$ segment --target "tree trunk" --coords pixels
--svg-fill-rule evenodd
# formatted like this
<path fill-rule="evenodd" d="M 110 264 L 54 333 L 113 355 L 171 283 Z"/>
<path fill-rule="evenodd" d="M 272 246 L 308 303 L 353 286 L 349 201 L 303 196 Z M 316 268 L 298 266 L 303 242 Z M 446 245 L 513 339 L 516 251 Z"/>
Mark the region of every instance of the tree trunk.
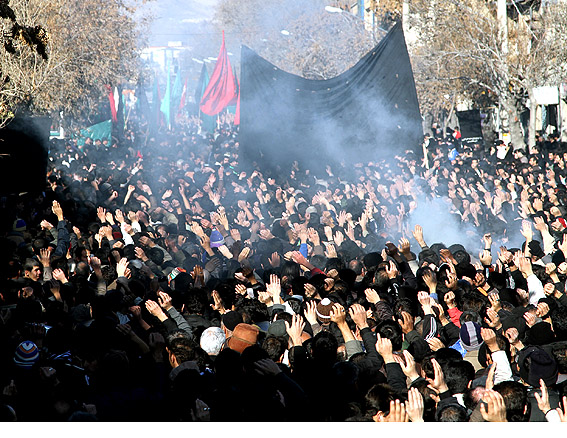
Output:
<path fill-rule="evenodd" d="M 501 99 L 501 103 L 505 111 L 508 118 L 508 126 L 510 133 L 512 145 L 514 150 L 520 149 L 525 150 L 526 146 L 524 138 L 524 133 L 521 125 L 520 114 L 516 99 L 512 96 L 506 96 Z"/>
<path fill-rule="evenodd" d="M 533 90 L 530 86 L 528 90 L 530 105 L 530 114 L 528 136 L 528 144 L 530 148 L 536 145 L 536 127 L 537 105 L 533 94 Z"/>

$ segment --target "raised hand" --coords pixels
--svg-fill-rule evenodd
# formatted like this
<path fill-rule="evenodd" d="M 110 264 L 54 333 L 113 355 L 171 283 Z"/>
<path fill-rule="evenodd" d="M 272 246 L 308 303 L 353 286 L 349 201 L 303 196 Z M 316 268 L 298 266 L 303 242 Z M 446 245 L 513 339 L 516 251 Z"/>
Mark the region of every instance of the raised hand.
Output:
<path fill-rule="evenodd" d="M 384 419 L 385 422 L 408 422 L 409 418 L 404 404 L 399 401 L 401 400 L 396 400 L 394 401 L 390 401 L 390 410 L 388 415 Z"/>
<path fill-rule="evenodd" d="M 325 255 L 328 258 L 336 258 L 337 256 L 335 245 L 330 243 L 326 246 Z"/>
<path fill-rule="evenodd" d="M 55 269 L 52 274 L 54 279 L 59 281 L 64 284 L 68 282 L 68 281 L 63 270 L 59 269 Z"/>
<path fill-rule="evenodd" d="M 344 324 L 346 321 L 346 313 L 344 308 L 341 304 L 337 303 L 335 303 L 330 313 L 330 320 L 338 325 Z"/>
<path fill-rule="evenodd" d="M 113 213 L 107 212 L 106 215 L 106 221 L 111 225 L 115 225 L 114 218 L 112 214 Z"/>
<path fill-rule="evenodd" d="M 50 259 L 52 250 L 51 247 L 43 249 L 40 249 L 40 261 L 43 267 L 46 268 L 50 267 Z"/>
<path fill-rule="evenodd" d="M 121 259 L 117 264 L 116 269 L 118 277 L 125 277 L 126 275 L 126 270 L 128 267 L 129 263 L 127 259 L 125 258 L 121 258 Z"/>
<path fill-rule="evenodd" d="M 419 373 L 417 372 L 417 368 L 415 360 L 411 353 L 407 350 L 403 350 L 403 354 L 405 361 L 400 362 L 400 366 L 405 375 L 413 382 L 415 380 L 420 377 Z"/>
<path fill-rule="evenodd" d="M 402 237 L 399 242 L 399 244 L 398 248 L 400 253 L 408 260 L 411 256 L 410 249 L 410 244 L 409 240 L 404 237 Z"/>
<path fill-rule="evenodd" d="M 251 250 L 249 247 L 244 247 L 240 253 L 238 257 L 238 261 L 241 262 L 246 259 L 247 259 L 250 254 Z"/>
<path fill-rule="evenodd" d="M 167 311 L 173 307 L 172 300 L 172 298 L 166 293 L 162 291 L 158 291 L 158 300 L 160 307 L 161 307 L 166 311 Z"/>
<path fill-rule="evenodd" d="M 310 301 L 306 303 L 306 307 L 304 311 L 305 318 L 306 318 L 310 325 L 313 325 L 318 323 L 316 310 L 317 304 L 315 301 Z"/>
<path fill-rule="evenodd" d="M 449 310 L 456 307 L 456 301 L 455 303 L 456 298 L 454 292 L 450 291 L 446 293 L 443 298 Z"/>
<path fill-rule="evenodd" d="M 386 363 L 390 363 L 394 362 L 393 350 L 392 343 L 390 339 L 385 337 L 381 337 L 378 333 L 377 338 L 376 347 L 377 351 L 383 358 Z"/>
<path fill-rule="evenodd" d="M 394 279 L 398 276 L 398 272 L 399 272 L 396 264 L 391 260 L 390 259 L 389 264 L 385 269 L 389 279 Z"/>
<path fill-rule="evenodd" d="M 286 330 L 292 342 L 293 346 L 302 346 L 302 341 L 301 336 L 303 332 L 304 326 L 305 328 L 305 323 L 302 318 L 298 315 L 293 315 L 291 325 L 286 321 L 285 322 Z"/>
<path fill-rule="evenodd" d="M 333 241 L 333 237 L 332 228 L 329 226 L 325 226 L 324 228 L 324 232 L 327 240 L 328 242 L 332 242 Z M 566 253 L 567 251 L 567 243 L 566 245 Z"/>
<path fill-rule="evenodd" d="M 349 309 L 349 314 L 359 329 L 360 330 L 364 329 L 364 328 L 368 327 L 367 318 L 367 313 L 363 306 L 359 304 L 352 304 Z"/>
<path fill-rule="evenodd" d="M 504 400 L 501 394 L 496 391 L 492 390 L 485 390 L 481 400 L 480 409 L 481 414 L 484 420 L 490 422 L 506 422 L 506 409 L 505 405 Z"/>
<path fill-rule="evenodd" d="M 549 228 L 542 217 L 535 217 L 534 219 L 535 225 L 534 223 L 534 228 L 538 230 L 541 233 L 545 233 L 549 231 Z"/>
<path fill-rule="evenodd" d="M 228 259 L 232 259 L 233 256 L 231 252 L 226 245 L 225 246 L 224 244 L 219 247 L 218 248 L 219 252 L 225 257 Z"/>
<path fill-rule="evenodd" d="M 494 330 L 487 328 L 481 328 L 481 336 L 483 340 L 491 352 L 494 352 L 499 350 L 499 348 L 496 339 L 496 335 L 494 331 Z"/>
<path fill-rule="evenodd" d="M 270 283 L 266 285 L 266 290 L 271 294 L 274 304 L 282 304 L 281 293 L 281 283 L 279 277 L 274 274 L 270 274 Z"/>
<path fill-rule="evenodd" d="M 374 304 L 378 303 L 380 300 L 380 298 L 378 294 L 375 290 L 371 288 L 367 288 L 366 290 L 365 288 L 365 294 L 366 298 L 369 303 Z"/>
<path fill-rule="evenodd" d="M 533 233 L 532 229 L 531 222 L 527 221 L 528 220 L 523 220 L 522 223 L 521 233 L 524 237 L 528 243 L 532 241 L 533 237 Z"/>
<path fill-rule="evenodd" d="M 97 209 L 97 216 L 100 221 L 104 224 L 106 221 L 106 209 L 103 209 L 105 208 L 99 206 Z"/>
<path fill-rule="evenodd" d="M 536 317 L 533 313 L 529 312 L 525 312 L 523 315 L 524 318 L 528 327 L 530 327 L 530 328 L 534 326 L 536 322 Z"/>
<path fill-rule="evenodd" d="M 42 220 L 40 224 L 41 228 L 47 230 L 51 230 L 53 227 L 53 225 L 49 222 L 46 220 Z"/>
<path fill-rule="evenodd" d="M 270 264 L 273 268 L 276 268 L 280 266 L 281 260 L 279 254 L 276 252 L 274 252 L 268 260 Z"/>
<path fill-rule="evenodd" d="M 434 337 L 428 339 L 427 342 L 431 350 L 435 352 L 436 351 L 445 347 L 444 343 L 438 338 Z"/>
<path fill-rule="evenodd" d="M 490 302 L 491 306 L 492 309 L 497 312 L 501 310 L 502 308 L 500 301 L 500 298 L 498 292 L 492 293 L 492 292 L 488 294 L 488 298 Z"/>
<path fill-rule="evenodd" d="M 341 210 L 337 218 L 338 223 L 339 227 L 343 228 L 345 223 L 347 219 L 347 216 L 346 212 L 347 211 Z"/>
<path fill-rule="evenodd" d="M 424 408 L 424 401 L 422 395 L 417 388 L 411 388 L 408 392 L 408 399 L 405 405 L 408 416 L 411 422 L 424 422 L 423 418 Z"/>
<path fill-rule="evenodd" d="M 316 287 L 309 283 L 304 284 L 305 296 L 306 298 L 310 298 L 316 295 L 317 294 L 317 290 Z"/>
<path fill-rule="evenodd" d="M 412 234 L 415 239 L 421 247 L 426 246 L 423 236 L 423 228 L 419 225 L 415 225 L 414 229 L 412 232 Z"/>
<path fill-rule="evenodd" d="M 167 317 L 161 308 L 156 302 L 151 300 L 147 300 L 145 304 L 146 308 L 150 314 L 156 317 L 161 321 L 166 321 Z"/>
<path fill-rule="evenodd" d="M 125 222 L 125 219 L 123 213 L 120 209 L 117 209 L 115 212 L 115 216 L 117 221 L 121 224 Z"/>
<path fill-rule="evenodd" d="M 337 247 L 340 247 L 341 245 L 344 241 L 345 240 L 344 237 L 343 233 L 337 230 L 334 236 L 334 241 Z"/>
<path fill-rule="evenodd" d="M 544 318 L 549 314 L 550 310 L 549 305 L 544 302 L 540 302 L 542 303 L 538 303 L 536 311 L 536 316 L 543 319 Z"/>
<path fill-rule="evenodd" d="M 479 253 L 479 259 L 483 266 L 490 266 L 492 262 L 492 256 L 490 251 L 488 250 L 484 250 Z"/>
<path fill-rule="evenodd" d="M 237 284 L 235 287 L 235 293 L 238 295 L 246 296 L 247 294 L 247 289 L 245 285 L 241 284 Z"/>
<path fill-rule="evenodd" d="M 59 222 L 64 220 L 64 217 L 62 209 L 60 205 L 57 201 L 53 201 L 52 206 L 52 210 L 55 215 L 56 215 Z"/>
<path fill-rule="evenodd" d="M 439 364 L 436 359 L 430 359 L 434 369 L 434 378 L 425 378 L 429 383 L 428 387 L 429 387 L 438 393 L 442 393 L 448 390 L 448 388 L 445 382 L 444 375 L 440 365 Z"/>
<path fill-rule="evenodd" d="M 484 248 L 489 251 L 492 245 L 492 237 L 490 233 L 486 233 L 488 234 L 484 234 L 482 239 L 484 243 Z"/>
<path fill-rule="evenodd" d="M 545 383 L 543 379 L 540 379 L 540 385 L 541 395 L 536 392 L 533 393 L 535 397 L 539 408 L 544 414 L 551 410 L 548 391 Z"/>
<path fill-rule="evenodd" d="M 491 328 L 498 329 L 502 326 L 499 315 L 498 314 L 493 308 L 488 308 L 486 314 L 487 312 L 487 317 L 485 317 L 485 321 Z"/>
<path fill-rule="evenodd" d="M 401 314 L 402 319 L 398 319 L 398 322 L 400 325 L 404 334 L 407 334 L 414 330 L 414 319 L 411 314 L 405 311 L 402 311 Z"/>
<path fill-rule="evenodd" d="M 313 228 L 308 228 L 307 233 L 308 231 L 308 236 L 309 240 L 313 243 L 314 246 L 319 246 L 320 244 L 320 238 L 318 232 Z"/>
<path fill-rule="evenodd" d="M 559 415 L 561 422 L 567 422 L 567 397 L 563 396 L 562 400 L 563 408 L 561 408 L 561 403 L 560 405 L 556 410 Z"/>
<path fill-rule="evenodd" d="M 222 314 L 226 313 L 227 312 L 217 291 L 213 289 L 212 294 L 211 293 L 214 303 L 215 304 L 211 304 L 212 309 L 217 311 Z"/>
<path fill-rule="evenodd" d="M 429 270 L 426 270 L 423 275 L 423 280 L 431 293 L 435 293 L 437 285 L 437 278 L 434 272 Z"/>
<path fill-rule="evenodd" d="M 431 299 L 430 295 L 426 292 L 422 291 L 420 291 L 417 296 L 418 300 L 422 307 L 424 311 L 429 310 L 429 314 L 431 309 L 432 304 L 431 303 Z"/>

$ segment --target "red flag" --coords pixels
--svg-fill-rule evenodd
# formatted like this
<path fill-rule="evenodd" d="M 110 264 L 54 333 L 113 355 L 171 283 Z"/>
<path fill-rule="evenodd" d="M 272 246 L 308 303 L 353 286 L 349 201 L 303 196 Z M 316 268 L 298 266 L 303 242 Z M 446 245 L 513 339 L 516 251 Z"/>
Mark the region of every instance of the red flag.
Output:
<path fill-rule="evenodd" d="M 234 77 L 233 73 L 225 46 L 224 32 L 220 52 L 213 72 L 207 87 L 204 92 L 200 104 L 200 108 L 202 112 L 208 115 L 216 115 L 229 105 L 235 103 L 237 98 L 237 94 Z"/>
<path fill-rule="evenodd" d="M 116 107 L 113 90 L 112 89 L 110 85 L 105 85 L 105 89 L 106 88 L 108 92 L 108 96 L 110 104 L 112 120 L 115 124 L 117 121 L 117 114 Z"/>

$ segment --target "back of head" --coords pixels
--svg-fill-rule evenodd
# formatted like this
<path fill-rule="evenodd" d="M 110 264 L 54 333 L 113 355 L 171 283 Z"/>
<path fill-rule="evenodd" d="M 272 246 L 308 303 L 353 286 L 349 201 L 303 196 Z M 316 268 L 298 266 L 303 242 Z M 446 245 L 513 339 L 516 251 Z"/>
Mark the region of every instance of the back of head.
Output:
<path fill-rule="evenodd" d="M 169 340 L 168 345 L 168 349 L 171 354 L 175 355 L 176 361 L 180 364 L 187 361 L 195 360 L 195 350 L 196 344 L 188 338 L 179 336 Z"/>
<path fill-rule="evenodd" d="M 385 384 L 377 384 L 370 389 L 365 396 L 365 402 L 366 412 L 368 416 L 373 416 L 380 412 L 387 413 L 389 412 L 390 402 L 394 399 L 394 395 L 392 390 L 389 385 Z"/>
<path fill-rule="evenodd" d="M 380 253 L 376 252 L 372 252 L 365 255 L 362 260 L 365 268 L 367 270 L 374 268 L 383 261 L 383 259 Z"/>
<path fill-rule="evenodd" d="M 458 404 L 454 403 L 445 406 L 439 409 L 436 414 L 437 420 L 439 422 L 468 422 L 468 417 L 467 410 L 462 406 Z"/>
<path fill-rule="evenodd" d="M 218 355 L 225 341 L 225 335 L 223 331 L 220 327 L 209 327 L 203 331 L 200 340 L 200 345 L 203 350 L 208 354 L 214 356 Z"/>
<path fill-rule="evenodd" d="M 383 320 L 377 327 L 376 332 L 382 337 L 389 338 L 392 344 L 393 351 L 398 351 L 402 348 L 403 336 L 401 326 L 396 322 L 392 320 Z"/>
<path fill-rule="evenodd" d="M 336 362 L 337 358 L 338 341 L 333 335 L 328 332 L 324 331 L 317 334 L 313 339 L 311 343 L 312 353 L 313 358 L 318 362 L 332 364 Z"/>
<path fill-rule="evenodd" d="M 468 386 L 470 381 L 474 379 L 475 372 L 474 367 L 470 362 L 462 360 L 460 361 L 451 361 L 447 362 L 443 369 L 444 374 L 447 385 L 453 394 L 460 394 L 464 393 Z"/>
<path fill-rule="evenodd" d="M 494 386 L 494 389 L 502 395 L 505 404 L 507 420 L 509 422 L 518 422 L 529 421 L 531 410 L 531 406 L 528 402 L 528 395 L 527 388 L 519 382 L 511 381 L 505 381 Z"/>

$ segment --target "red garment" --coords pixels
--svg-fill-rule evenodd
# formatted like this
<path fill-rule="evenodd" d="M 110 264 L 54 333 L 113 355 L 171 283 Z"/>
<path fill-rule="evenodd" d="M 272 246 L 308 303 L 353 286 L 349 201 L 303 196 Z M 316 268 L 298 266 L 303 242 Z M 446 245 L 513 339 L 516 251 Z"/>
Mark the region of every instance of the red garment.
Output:
<path fill-rule="evenodd" d="M 310 275 L 313 276 L 318 274 L 322 274 L 326 276 L 327 276 L 324 272 L 317 268 L 315 268 L 310 271 Z"/>
<path fill-rule="evenodd" d="M 456 307 L 455 308 L 449 309 L 448 308 L 448 313 L 452 322 L 458 327 L 460 328 L 461 327 L 460 320 L 460 316 L 461 316 L 463 312 L 461 311 Z"/>

